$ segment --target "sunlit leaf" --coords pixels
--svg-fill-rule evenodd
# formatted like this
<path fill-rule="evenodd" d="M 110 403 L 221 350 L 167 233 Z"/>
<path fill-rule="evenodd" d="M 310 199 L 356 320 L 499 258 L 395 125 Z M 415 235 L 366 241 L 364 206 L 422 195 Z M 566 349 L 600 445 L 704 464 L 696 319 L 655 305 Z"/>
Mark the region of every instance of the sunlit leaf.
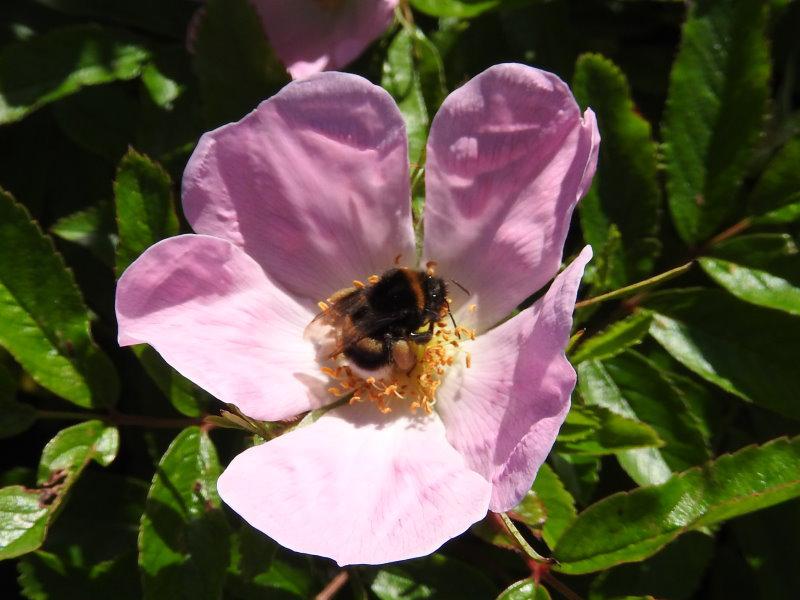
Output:
<path fill-rule="evenodd" d="M 712 256 L 699 258 L 699 262 L 704 271 L 721 286 L 740 299 L 757 305 L 784 311 L 800 317 L 800 252 L 791 236 L 787 234 L 759 234 L 737 237 L 715 246 L 711 251 Z"/>
<path fill-rule="evenodd" d="M 95 25 L 80 25 L 53 30 L 25 41 L 7 45 L 0 53 L 0 124 L 18 120 L 42 106 L 79 91 L 82 87 L 135 78 L 149 59 L 150 51 L 129 35 Z"/>
<path fill-rule="evenodd" d="M 620 240 L 607 258 L 611 264 L 601 288 L 617 287 L 639 280 L 651 273 L 660 250 L 658 238 L 661 204 L 661 194 L 657 176 L 656 149 L 650 125 L 637 111 L 631 99 L 628 81 L 620 69 L 609 60 L 599 54 L 584 54 L 578 59 L 573 80 L 574 93 L 582 107 L 591 107 L 596 114 L 602 142 L 602 151 L 599 155 L 597 172 L 591 189 L 579 205 L 581 225 L 585 240 L 599 251 L 608 241 L 609 227 L 615 226 L 620 235 Z"/>
<path fill-rule="evenodd" d="M 633 418 L 627 418 L 600 405 L 590 406 L 573 405 L 562 428 L 556 443 L 556 450 L 563 453 L 593 455 L 613 454 L 619 451 L 634 448 L 659 446 L 663 444 L 658 435 L 650 426 Z"/>
<path fill-rule="evenodd" d="M 221 592 L 230 552 L 229 528 L 220 506 L 220 500 L 216 490 L 216 481 L 221 471 L 214 446 L 207 434 L 194 426 L 180 432 L 159 462 L 150 490 L 140 528 L 139 547 L 139 564 L 143 574 L 142 584 L 145 598 L 218 598 Z"/>
<path fill-rule="evenodd" d="M 800 418 L 800 404 L 797 400 L 797 391 L 800 387 L 800 372 L 797 368 L 796 358 L 800 353 L 800 318 L 787 314 L 747 304 L 722 291 L 693 289 L 689 290 L 670 291 L 654 294 L 646 303 L 656 313 L 649 332 L 671 355 L 689 369 L 717 386 L 746 400 L 793 418 Z"/>
<path fill-rule="evenodd" d="M 712 462 L 676 475 L 663 484 L 615 494 L 601 500 L 582 512 L 559 540 L 554 553 L 559 571 L 576 574 L 594 572 L 626 562 L 634 562 L 647 558 L 683 533 L 765 508 L 800 495 L 800 436 L 791 440 L 780 439 L 761 446 L 749 447 L 731 455 L 723 456 Z"/>
<path fill-rule="evenodd" d="M 514 583 L 503 591 L 497 598 L 497 600 L 550 600 L 551 597 L 546 588 L 531 579 L 526 579 Z"/>
<path fill-rule="evenodd" d="M 105 467 L 115 458 L 119 444 L 119 435 L 117 430 L 95 420 L 67 428 L 58 433 L 44 448 L 37 474 L 37 488 L 28 488 L 17 485 L 0 489 L 0 560 L 15 557 L 37 549 L 44 542 L 48 529 L 78 477 L 92 459 Z"/>
<path fill-rule="evenodd" d="M 110 202 L 103 202 L 83 210 L 78 211 L 60 219 L 50 227 L 50 231 L 60 238 L 79 245 L 89 250 L 106 265 L 113 267 L 117 237 L 115 230 L 114 210 Z"/>
<path fill-rule="evenodd" d="M 571 354 L 570 359 L 574 364 L 590 359 L 599 360 L 610 358 L 639 343 L 647 334 L 652 316 L 646 311 L 638 311 L 628 317 L 616 322 L 605 329 L 593 335 L 581 343 L 577 350 Z"/>
<path fill-rule="evenodd" d="M 575 502 L 573 498 L 559 478 L 549 465 L 543 463 L 538 472 L 532 490 L 541 501 L 544 506 L 545 520 L 542 530 L 543 538 L 549 546 L 553 547 L 563 532 L 574 519 L 576 515 Z"/>
<path fill-rule="evenodd" d="M 702 241 L 737 214 L 741 206 L 737 198 L 755 142 L 762 130 L 769 90 L 770 66 L 765 30 L 768 4 L 762 0 L 701 0 L 692 4 L 688 19 L 683 27 L 681 47 L 672 70 L 663 127 L 669 204 L 676 229 L 686 243 L 692 245 Z"/>
<path fill-rule="evenodd" d="M 444 98 L 444 77 L 442 61 L 435 46 L 416 28 L 402 28 L 397 33 L 389 46 L 382 70 L 381 85 L 393 96 L 405 120 L 408 133 L 410 161 L 414 164 L 421 162 L 423 150 L 425 146 L 430 122 L 431 109 L 435 110 Z"/>
<path fill-rule="evenodd" d="M 120 163 L 117 172 L 114 188 L 119 241 L 116 251 L 116 270 L 119 275 L 147 248 L 160 240 L 178 234 L 178 223 L 172 195 L 172 185 L 169 175 L 158 165 L 142 154 L 129 150 Z"/>
<path fill-rule="evenodd" d="M 118 387 L 115 370 L 108 359 L 93 342 L 89 329 L 89 315 L 73 277 L 50 240 L 31 219 L 27 211 L 8 194 L 0 190 L 0 268 L 0 342 L 38 383 L 75 404 L 85 407 L 112 404 L 116 399 Z"/>

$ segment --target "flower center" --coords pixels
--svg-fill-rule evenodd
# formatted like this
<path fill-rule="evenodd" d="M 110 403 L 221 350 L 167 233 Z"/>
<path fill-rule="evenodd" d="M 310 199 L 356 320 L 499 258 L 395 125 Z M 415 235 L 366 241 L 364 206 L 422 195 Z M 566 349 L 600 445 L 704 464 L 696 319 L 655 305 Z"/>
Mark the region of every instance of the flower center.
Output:
<path fill-rule="evenodd" d="M 475 339 L 475 332 L 465 327 L 455 326 L 442 320 L 434 324 L 432 340 L 423 345 L 412 342 L 408 343 L 416 354 L 416 363 L 410 371 L 404 372 L 395 366 L 388 373 L 379 377 L 373 376 L 361 377 L 350 365 L 341 365 L 334 368 L 325 366 L 321 370 L 335 382 L 327 391 L 338 399 L 348 397 L 350 404 L 367 401 L 372 402 L 383 414 L 393 411 L 391 405 L 404 400 L 413 413 L 421 409 L 427 414 L 431 413 L 436 401 L 436 392 L 442 382 L 447 369 L 458 360 L 463 360 L 468 369 L 471 365 L 471 354 L 463 347 L 470 341 Z"/>

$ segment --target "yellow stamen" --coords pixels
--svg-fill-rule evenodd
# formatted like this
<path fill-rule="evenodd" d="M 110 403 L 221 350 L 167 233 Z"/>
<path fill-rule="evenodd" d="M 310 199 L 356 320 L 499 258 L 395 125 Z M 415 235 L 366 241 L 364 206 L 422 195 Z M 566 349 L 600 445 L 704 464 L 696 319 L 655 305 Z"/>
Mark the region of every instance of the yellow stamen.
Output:
<path fill-rule="evenodd" d="M 431 414 L 436 401 L 436 393 L 441 385 L 448 367 L 456 363 L 458 354 L 465 353 L 465 365 L 470 368 L 472 364 L 471 354 L 463 349 L 468 340 L 475 340 L 475 331 L 464 326 L 450 327 L 448 322 L 443 318 L 434 323 L 433 336 L 430 342 L 424 345 L 411 344 L 415 349 L 416 363 L 409 373 L 395 368 L 382 377 L 370 376 L 364 378 L 355 374 L 349 366 L 343 364 L 321 367 L 321 372 L 331 379 L 332 386 L 327 390 L 333 395 L 340 398 L 349 396 L 349 404 L 367 401 L 373 404 L 382 413 L 391 413 L 393 408 L 392 404 L 398 400 L 405 400 L 408 409 L 414 412 L 421 410 L 426 414 Z M 368 279 L 371 285 L 380 278 L 373 276 Z M 358 281 L 354 281 L 354 285 L 358 288 Z"/>
<path fill-rule="evenodd" d="M 319 303 L 318 301 L 318 306 L 322 311 L 326 311 L 329 309 L 329 305 L 327 303 L 320 301 Z"/>
<path fill-rule="evenodd" d="M 378 275 L 374 275 L 374 274 L 368 277 L 368 282 L 373 285 L 380 281 L 380 277 Z"/>
<path fill-rule="evenodd" d="M 352 282 L 354 287 L 358 288 L 359 289 L 363 289 L 365 286 L 366 285 L 362 282 L 358 280 L 353 280 Z"/>

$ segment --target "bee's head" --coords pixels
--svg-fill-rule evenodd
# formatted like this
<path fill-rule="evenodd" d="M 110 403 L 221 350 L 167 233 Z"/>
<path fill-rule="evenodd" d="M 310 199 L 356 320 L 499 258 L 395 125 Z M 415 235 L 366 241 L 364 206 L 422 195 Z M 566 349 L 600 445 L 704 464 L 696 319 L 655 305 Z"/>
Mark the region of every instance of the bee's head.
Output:
<path fill-rule="evenodd" d="M 426 302 L 425 311 L 432 321 L 439 319 L 442 314 L 442 310 L 447 303 L 447 286 L 444 280 L 427 274 L 424 278 L 424 289 Z"/>

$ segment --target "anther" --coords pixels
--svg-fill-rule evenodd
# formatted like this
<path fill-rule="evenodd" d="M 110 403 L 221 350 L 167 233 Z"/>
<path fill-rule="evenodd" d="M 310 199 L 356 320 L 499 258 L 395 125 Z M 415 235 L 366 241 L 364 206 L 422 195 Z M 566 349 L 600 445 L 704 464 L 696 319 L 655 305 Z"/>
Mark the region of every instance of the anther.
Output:
<path fill-rule="evenodd" d="M 317 303 L 319 308 L 323 311 L 327 311 L 329 309 L 329 305 L 326 303 L 321 301 Z"/>
<path fill-rule="evenodd" d="M 435 274 L 435 270 L 438 264 L 436 261 L 428 261 L 426 264 L 426 271 L 428 275 L 432 276 Z"/>
<path fill-rule="evenodd" d="M 380 282 L 380 278 L 378 275 L 374 275 L 374 274 L 368 277 L 368 281 L 370 284 L 374 284 L 378 283 L 379 280 Z"/>
<path fill-rule="evenodd" d="M 352 282 L 354 287 L 358 288 L 359 289 L 363 289 L 365 286 L 366 285 L 362 282 L 358 280 L 353 280 Z"/>

